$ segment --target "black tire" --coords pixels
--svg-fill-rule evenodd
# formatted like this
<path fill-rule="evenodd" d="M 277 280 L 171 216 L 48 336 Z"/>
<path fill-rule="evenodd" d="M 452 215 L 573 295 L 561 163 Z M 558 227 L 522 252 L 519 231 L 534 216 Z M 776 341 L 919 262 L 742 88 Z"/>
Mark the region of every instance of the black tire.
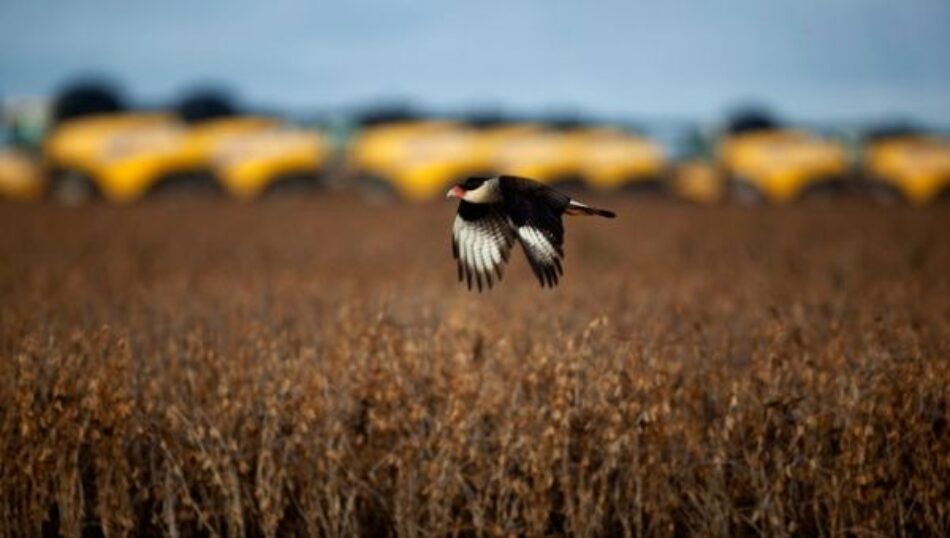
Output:
<path fill-rule="evenodd" d="M 799 196 L 799 200 L 810 202 L 816 202 L 820 204 L 829 203 L 844 198 L 849 198 L 853 197 L 855 190 L 853 181 L 845 177 L 827 177 L 811 183 L 805 187 Z"/>
<path fill-rule="evenodd" d="M 401 197 L 397 189 L 393 186 L 392 182 L 378 175 L 365 173 L 358 175 L 356 183 L 356 189 L 360 197 L 366 202 L 377 205 L 389 205 L 400 201 Z"/>
<path fill-rule="evenodd" d="M 906 197 L 897 187 L 887 182 L 880 179 L 870 178 L 862 182 L 862 189 L 871 199 L 877 203 L 890 206 L 900 204 L 907 203 Z"/>
<path fill-rule="evenodd" d="M 768 200 L 764 193 L 750 182 L 739 178 L 733 178 L 729 183 L 729 198 L 741 205 L 752 206 L 762 205 L 768 202 Z"/>
<path fill-rule="evenodd" d="M 651 176 L 645 177 L 634 177 L 627 180 L 622 183 L 621 192 L 642 197 L 653 198 L 666 197 L 669 193 L 668 184 L 659 176 Z"/>
<path fill-rule="evenodd" d="M 50 176 L 49 191 L 49 198 L 60 204 L 70 206 L 78 206 L 86 204 L 93 200 L 100 198 L 101 194 L 93 178 L 87 174 L 77 170 L 61 170 L 53 172 Z"/>
<path fill-rule="evenodd" d="M 270 181 L 262 194 L 265 197 L 286 197 L 306 195 L 313 193 L 321 187 L 321 174 L 311 171 L 301 171 L 282 174 Z"/>
<path fill-rule="evenodd" d="M 950 184 L 941 190 L 934 199 L 934 204 L 946 205 L 950 205 Z"/>
<path fill-rule="evenodd" d="M 152 184 L 145 196 L 156 198 L 175 198 L 180 197 L 184 198 L 199 197 L 217 198 L 222 196 L 222 189 L 211 170 L 196 169 L 176 172 L 165 175 Z"/>

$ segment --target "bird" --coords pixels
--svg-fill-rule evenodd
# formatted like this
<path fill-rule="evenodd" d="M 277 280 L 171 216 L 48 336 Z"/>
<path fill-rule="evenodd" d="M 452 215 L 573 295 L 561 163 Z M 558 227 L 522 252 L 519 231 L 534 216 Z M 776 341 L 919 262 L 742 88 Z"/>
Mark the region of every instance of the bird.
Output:
<path fill-rule="evenodd" d="M 452 232 L 452 252 L 458 267 L 458 281 L 466 283 L 469 290 L 476 288 L 480 292 L 485 288 L 491 289 L 495 282 L 502 279 L 504 266 L 508 260 L 515 241 L 520 243 L 531 268 L 543 288 L 556 286 L 563 273 L 562 263 L 564 230 L 562 222 L 562 215 L 576 216 L 585 215 L 615 218 L 616 214 L 609 210 L 593 207 L 573 199 L 549 186 L 528 178 L 506 175 L 489 177 L 473 176 L 449 189 L 445 198 L 459 198 L 459 205 Z"/>

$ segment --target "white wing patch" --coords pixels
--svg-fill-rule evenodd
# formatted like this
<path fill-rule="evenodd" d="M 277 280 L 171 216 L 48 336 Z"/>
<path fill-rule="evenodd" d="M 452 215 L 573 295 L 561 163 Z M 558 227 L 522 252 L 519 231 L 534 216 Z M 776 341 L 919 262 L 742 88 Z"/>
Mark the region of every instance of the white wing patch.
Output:
<path fill-rule="evenodd" d="M 563 256 L 563 251 L 550 234 L 533 226 L 525 225 L 517 229 L 518 236 L 530 265 L 542 286 L 554 287 L 558 282 L 559 276 L 563 274 L 563 269 L 560 261 Z"/>
<path fill-rule="evenodd" d="M 453 225 L 453 254 L 458 261 L 458 277 L 460 281 L 465 280 L 470 290 L 474 284 L 480 292 L 484 286 L 491 288 L 496 280 L 500 281 L 503 275 L 503 268 L 509 257 L 510 249 L 514 240 L 514 233 L 506 218 L 499 213 L 492 212 L 477 220 L 466 220 L 457 215 Z"/>

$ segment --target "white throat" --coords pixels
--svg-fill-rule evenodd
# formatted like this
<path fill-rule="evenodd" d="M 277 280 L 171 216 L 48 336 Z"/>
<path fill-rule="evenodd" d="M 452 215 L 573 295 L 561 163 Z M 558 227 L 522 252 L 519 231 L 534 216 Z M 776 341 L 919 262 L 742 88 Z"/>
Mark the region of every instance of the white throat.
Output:
<path fill-rule="evenodd" d="M 465 192 L 461 199 L 474 204 L 482 204 L 495 203 L 501 201 L 501 196 L 498 178 L 492 178 L 483 182 L 478 188 Z"/>

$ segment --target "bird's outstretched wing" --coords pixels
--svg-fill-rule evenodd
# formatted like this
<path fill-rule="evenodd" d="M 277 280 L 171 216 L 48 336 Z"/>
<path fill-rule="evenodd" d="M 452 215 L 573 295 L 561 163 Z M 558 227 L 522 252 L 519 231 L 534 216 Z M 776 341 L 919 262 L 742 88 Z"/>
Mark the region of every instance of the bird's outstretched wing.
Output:
<path fill-rule="evenodd" d="M 546 286 L 553 287 L 557 285 L 559 278 L 563 273 L 561 261 L 563 254 L 561 243 L 550 230 L 534 226 L 529 223 L 516 228 L 519 240 L 531 267 L 542 287 Z"/>
<path fill-rule="evenodd" d="M 511 178 L 501 185 L 508 191 L 505 201 L 505 208 L 532 269 L 542 286 L 554 287 L 563 273 L 562 266 L 564 229 L 560 217 L 570 198 L 546 186 L 516 178 Z"/>
<path fill-rule="evenodd" d="M 511 247 L 514 241 L 515 233 L 501 207 L 494 204 L 473 204 L 463 201 L 459 205 L 458 213 L 453 226 L 452 251 L 458 265 L 458 275 L 459 281 L 465 280 L 469 289 L 473 287 L 473 281 L 480 292 L 485 285 L 490 289 L 496 279 L 500 281 L 503 275 L 503 268 L 509 257 Z"/>

